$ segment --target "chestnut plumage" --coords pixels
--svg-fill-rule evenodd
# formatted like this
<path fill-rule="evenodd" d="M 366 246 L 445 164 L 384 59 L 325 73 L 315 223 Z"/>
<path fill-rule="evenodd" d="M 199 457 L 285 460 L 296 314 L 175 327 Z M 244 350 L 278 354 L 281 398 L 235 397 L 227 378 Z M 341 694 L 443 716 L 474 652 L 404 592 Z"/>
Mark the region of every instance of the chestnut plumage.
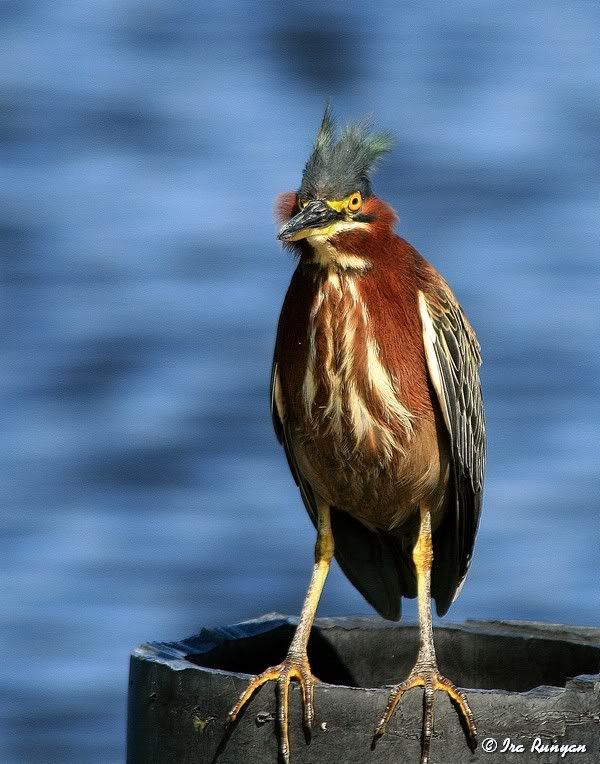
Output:
<path fill-rule="evenodd" d="M 334 250 L 366 261 L 365 268 L 322 267 L 306 240 L 291 244 L 300 258 L 282 308 L 276 342 L 273 383 L 282 385 L 283 418 L 277 408 L 273 390 L 271 399 L 275 430 L 284 447 L 310 516 L 315 518 L 314 484 L 299 467 L 297 450 L 304 451 L 311 431 L 314 435 L 313 460 L 322 452 L 322 471 L 339 475 L 342 492 L 347 493 L 347 473 L 355 472 L 362 480 L 366 464 L 376 471 L 375 484 L 357 493 L 350 507 L 338 501 L 334 491 L 330 492 L 336 557 L 349 578 L 384 618 L 397 619 L 400 615 L 400 596 L 415 597 L 416 589 L 410 556 L 418 528 L 418 496 L 400 513 L 405 522 L 390 522 L 390 503 L 381 503 L 381 486 L 388 482 L 423 486 L 423 477 L 439 457 L 434 442 L 419 443 L 420 432 L 435 429 L 438 450 L 443 450 L 450 465 L 443 492 L 443 506 L 436 513 L 433 529 L 432 591 L 439 615 L 445 614 L 469 566 L 481 507 L 485 453 L 484 419 L 478 371 L 481 358 L 475 335 L 446 282 L 409 244 L 392 232 L 396 217 L 389 206 L 372 196 L 363 205 L 363 213 L 373 218 L 368 227 L 339 233 L 329 239 Z M 391 461 L 370 448 L 368 432 L 361 443 L 354 443 L 350 389 L 354 384 L 374 422 L 389 419 L 390 428 L 399 427 L 369 376 L 366 346 L 368 338 L 377 343 L 381 363 L 393 383 L 394 393 L 413 419 L 415 433 L 399 433 L 399 445 Z M 332 357 L 333 375 L 345 368 L 348 373 L 338 390 L 343 427 L 337 447 L 339 463 L 335 464 L 336 447 L 318 410 L 307 410 L 303 400 L 312 330 L 320 341 L 329 330 L 338 343 L 345 342 L 339 321 L 350 321 L 350 341 Z M 321 347 L 315 396 L 332 395 L 326 350 Z M 285 194 L 278 201 L 279 222 L 293 218 L 298 211 L 296 194 Z M 312 311 L 319 300 L 338 313 L 337 324 L 327 326 L 328 310 Z M 437 366 L 435 389 L 424 346 L 426 329 L 433 352 L 429 362 Z M 353 320 L 361 304 L 368 321 Z M 430 322 L 424 326 L 420 308 L 426 310 Z M 416 451 L 419 463 L 409 457 Z M 406 501 L 404 489 L 397 497 Z"/>
<path fill-rule="evenodd" d="M 414 248 L 395 233 L 396 213 L 372 193 L 370 174 L 373 165 L 390 146 L 387 134 L 371 135 L 364 125 L 347 128 L 336 141 L 332 117 L 327 109 L 297 192 L 284 194 L 277 201 L 276 214 L 281 226 L 279 237 L 298 259 L 282 308 L 277 333 L 271 379 L 271 408 L 274 425 L 305 506 L 318 532 L 313 575 L 297 631 L 286 661 L 257 678 L 232 711 L 233 719 L 254 688 L 268 679 L 279 678 L 280 702 L 287 708 L 287 683 L 297 677 L 304 689 L 305 723 L 312 721 L 312 678 L 305 647 L 332 555 L 350 580 L 383 618 L 400 618 L 402 597 L 419 597 L 420 648 L 418 660 L 407 680 L 396 688 L 375 734 L 382 734 L 403 692 L 417 685 L 426 688 L 421 763 L 428 763 L 433 721 L 433 693 L 437 689 L 447 692 L 459 705 L 474 745 L 475 727 L 465 696 L 437 671 L 431 628 L 430 597 L 435 598 L 438 615 L 443 615 L 457 595 L 469 567 L 481 508 L 485 454 L 484 416 L 479 379 L 480 351 L 476 336 L 446 281 Z M 280 750 L 288 758 L 287 709 L 280 720 Z"/>

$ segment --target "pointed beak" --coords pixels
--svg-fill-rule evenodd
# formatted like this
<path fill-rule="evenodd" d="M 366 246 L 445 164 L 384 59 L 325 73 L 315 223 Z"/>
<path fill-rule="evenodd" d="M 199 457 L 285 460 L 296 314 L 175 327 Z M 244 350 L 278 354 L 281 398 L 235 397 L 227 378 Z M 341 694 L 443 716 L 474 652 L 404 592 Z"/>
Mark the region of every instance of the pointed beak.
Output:
<path fill-rule="evenodd" d="M 317 233 L 316 229 L 328 228 L 333 223 L 343 219 L 343 214 L 336 211 L 328 206 L 324 201 L 319 200 L 315 200 L 310 202 L 299 212 L 286 223 L 279 231 L 277 238 L 282 241 L 293 241 L 305 238 Z"/>

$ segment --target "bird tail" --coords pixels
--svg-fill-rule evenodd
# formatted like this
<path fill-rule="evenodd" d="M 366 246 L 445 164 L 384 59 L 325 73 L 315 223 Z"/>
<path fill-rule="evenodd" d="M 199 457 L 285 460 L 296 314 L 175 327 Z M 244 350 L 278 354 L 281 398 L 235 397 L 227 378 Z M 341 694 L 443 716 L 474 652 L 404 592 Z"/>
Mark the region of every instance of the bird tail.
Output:
<path fill-rule="evenodd" d="M 401 596 L 416 597 L 416 578 L 410 559 L 410 553 L 403 548 L 402 539 L 389 532 L 370 529 L 347 513 L 332 507 L 332 527 L 335 544 L 335 556 L 342 570 L 350 581 L 383 618 L 390 620 L 399 620 L 401 616 Z"/>

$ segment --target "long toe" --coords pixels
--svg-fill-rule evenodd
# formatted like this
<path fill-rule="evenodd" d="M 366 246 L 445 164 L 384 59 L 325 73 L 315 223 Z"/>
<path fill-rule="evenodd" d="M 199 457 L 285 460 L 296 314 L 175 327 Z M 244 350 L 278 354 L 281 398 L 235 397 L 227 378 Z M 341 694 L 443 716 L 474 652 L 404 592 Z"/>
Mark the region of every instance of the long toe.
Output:
<path fill-rule="evenodd" d="M 414 687 L 424 684 L 422 678 L 412 674 L 408 679 L 395 687 L 391 690 L 385 710 L 375 730 L 375 740 L 384 735 L 387 729 L 387 726 L 393 715 L 402 697 L 406 692 Z"/>
<path fill-rule="evenodd" d="M 460 690 L 447 678 L 441 675 L 437 674 L 435 678 L 436 682 L 435 690 L 446 692 L 454 703 L 464 723 L 469 739 L 470 747 L 474 750 L 477 745 L 477 732 L 473 714 L 466 697 L 464 693 Z"/>
<path fill-rule="evenodd" d="M 424 679 L 423 712 L 422 731 L 421 764 L 428 764 L 431 744 L 431 739 L 433 734 L 434 714 L 435 675 L 427 675 Z"/>
<path fill-rule="evenodd" d="M 289 764 L 290 760 L 289 731 L 289 690 L 291 681 L 296 680 L 300 683 L 303 708 L 303 716 L 305 731 L 308 739 L 310 735 L 314 714 L 314 686 L 317 680 L 312 674 L 308 660 L 306 656 L 289 656 L 280 664 L 270 668 L 253 678 L 229 713 L 228 718 L 228 723 L 233 723 L 243 708 L 258 688 L 269 681 L 276 681 L 277 715 L 277 723 L 279 742 L 279 753 L 284 764 Z"/>
<path fill-rule="evenodd" d="M 421 750 L 421 757 L 420 764 L 429 764 L 431 743 L 434 727 L 435 691 L 441 691 L 446 692 L 455 704 L 464 723 L 469 739 L 469 744 L 473 751 L 476 746 L 476 731 L 473 714 L 464 693 L 460 690 L 448 679 L 440 674 L 434 666 L 431 670 L 421 668 L 413 670 L 406 680 L 392 689 L 384 712 L 375 730 L 374 743 L 386 732 L 387 726 L 404 694 L 409 690 L 415 687 L 424 687 Z"/>

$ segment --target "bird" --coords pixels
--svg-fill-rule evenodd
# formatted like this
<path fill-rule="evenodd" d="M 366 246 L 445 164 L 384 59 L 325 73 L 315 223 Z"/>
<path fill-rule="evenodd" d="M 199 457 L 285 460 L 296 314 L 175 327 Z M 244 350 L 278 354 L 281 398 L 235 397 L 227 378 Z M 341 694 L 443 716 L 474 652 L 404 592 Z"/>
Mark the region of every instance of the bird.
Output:
<path fill-rule="evenodd" d="M 370 121 L 357 121 L 339 130 L 328 103 L 297 191 L 283 194 L 277 199 L 278 238 L 295 257 L 297 263 L 282 307 L 277 330 L 271 376 L 271 410 L 274 428 L 317 534 L 313 569 L 302 610 L 285 660 L 254 677 L 228 714 L 232 723 L 256 690 L 270 680 L 276 681 L 279 752 L 285 764 L 290 762 L 288 697 L 291 680 L 300 682 L 304 727 L 309 733 L 314 719 L 314 678 L 307 655 L 308 639 L 331 563 L 334 557 L 349 580 L 384 619 L 400 619 L 402 597 L 418 600 L 419 644 L 417 659 L 407 678 L 391 690 L 385 711 L 374 729 L 373 745 L 383 735 L 403 695 L 415 686 L 424 688 L 420 764 L 429 764 L 436 690 L 449 694 L 463 720 L 470 748 L 477 746 L 474 716 L 464 693 L 438 670 L 432 629 L 431 600 L 435 600 L 437 614 L 442 617 L 459 594 L 470 564 L 481 511 L 485 464 L 485 422 L 480 380 L 481 351 L 476 335 L 448 284 L 433 266 L 395 232 L 397 218 L 393 208 L 373 193 L 371 179 L 376 164 L 393 146 L 390 132 L 373 132 Z"/>

